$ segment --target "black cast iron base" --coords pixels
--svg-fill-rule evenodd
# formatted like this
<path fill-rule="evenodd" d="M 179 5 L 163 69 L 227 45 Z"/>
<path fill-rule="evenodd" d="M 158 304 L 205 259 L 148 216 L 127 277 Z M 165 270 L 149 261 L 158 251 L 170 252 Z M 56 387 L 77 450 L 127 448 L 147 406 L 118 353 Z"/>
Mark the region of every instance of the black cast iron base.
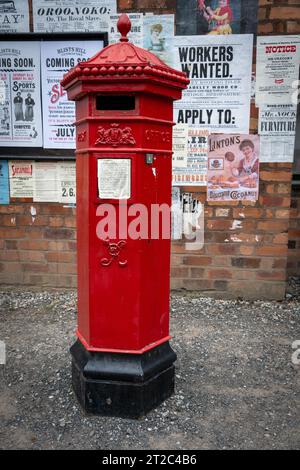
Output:
<path fill-rule="evenodd" d="M 174 379 L 175 369 L 173 364 L 176 359 L 176 354 L 171 348 L 168 341 L 140 355 L 97 352 L 88 352 L 78 339 L 71 348 L 72 362 L 72 378 L 73 388 L 80 404 L 87 413 L 128 418 L 139 418 L 157 406 L 174 393 Z"/>

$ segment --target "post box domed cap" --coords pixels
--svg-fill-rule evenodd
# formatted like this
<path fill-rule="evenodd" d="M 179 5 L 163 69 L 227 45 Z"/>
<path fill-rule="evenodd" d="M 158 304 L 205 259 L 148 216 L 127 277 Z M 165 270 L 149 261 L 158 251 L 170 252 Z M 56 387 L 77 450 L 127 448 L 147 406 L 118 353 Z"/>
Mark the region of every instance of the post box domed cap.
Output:
<path fill-rule="evenodd" d="M 109 45 L 101 50 L 86 62 L 82 62 L 65 74 L 61 82 L 62 86 L 66 88 L 78 80 L 82 81 L 87 80 L 99 80 L 103 81 L 113 79 L 128 80 L 128 78 L 135 79 L 158 79 L 161 81 L 166 82 L 182 89 L 187 87 L 189 80 L 184 72 L 179 71 L 170 67 L 161 60 L 155 55 L 149 51 L 136 46 L 128 40 L 127 35 L 131 28 L 131 23 L 128 15 L 122 14 L 119 19 L 117 24 L 121 37 L 118 43 Z"/>

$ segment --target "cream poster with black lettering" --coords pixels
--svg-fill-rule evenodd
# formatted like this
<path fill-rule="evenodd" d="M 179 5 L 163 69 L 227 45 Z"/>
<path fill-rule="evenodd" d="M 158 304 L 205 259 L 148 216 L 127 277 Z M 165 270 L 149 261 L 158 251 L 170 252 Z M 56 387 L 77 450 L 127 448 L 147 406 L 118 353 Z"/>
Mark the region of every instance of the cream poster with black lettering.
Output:
<path fill-rule="evenodd" d="M 42 125 L 41 110 L 40 87 L 40 42 L 31 41 L 21 43 L 22 42 L 1 42 L 0 47 L 0 145 L 12 147 L 42 147 Z"/>
<path fill-rule="evenodd" d="M 182 100 L 174 102 L 174 116 L 177 123 L 208 130 L 209 132 L 226 133 L 248 133 L 250 121 L 251 82 L 252 62 L 253 34 L 235 34 L 230 35 L 182 36 L 174 36 L 174 67 L 179 70 L 185 72 L 190 80 L 188 88 L 184 90 Z"/>
<path fill-rule="evenodd" d="M 103 41 L 84 41 L 74 40 L 67 43 L 64 41 L 48 41 L 42 42 L 41 51 L 42 87 L 43 111 L 44 135 L 44 148 L 60 148 L 71 149 L 75 148 L 75 129 L 74 125 L 75 117 L 75 103 L 68 100 L 66 91 L 61 87 L 60 82 L 66 72 L 75 66 L 80 62 L 84 61 L 96 54 L 103 46 Z"/>
<path fill-rule="evenodd" d="M 0 33 L 13 33 L 28 32 L 30 31 L 29 24 L 29 4 L 28 0 L 16 0 L 12 1 L 8 0 L 2 0 L 0 3 Z"/>

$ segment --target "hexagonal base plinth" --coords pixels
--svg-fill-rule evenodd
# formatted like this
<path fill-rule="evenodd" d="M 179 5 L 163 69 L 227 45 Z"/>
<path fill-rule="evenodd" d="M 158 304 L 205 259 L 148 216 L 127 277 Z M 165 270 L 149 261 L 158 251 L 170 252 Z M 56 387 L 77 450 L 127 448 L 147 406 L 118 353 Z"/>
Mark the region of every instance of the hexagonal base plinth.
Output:
<path fill-rule="evenodd" d="M 139 418 L 157 406 L 174 393 L 174 380 L 175 368 L 173 364 L 176 359 L 176 355 L 167 342 L 152 349 L 142 354 L 126 354 L 99 352 L 90 352 L 86 350 L 79 340 L 71 347 L 72 363 L 72 374 L 73 388 L 80 404 L 87 413 L 97 414 L 107 416 L 114 416 L 132 418 Z"/>

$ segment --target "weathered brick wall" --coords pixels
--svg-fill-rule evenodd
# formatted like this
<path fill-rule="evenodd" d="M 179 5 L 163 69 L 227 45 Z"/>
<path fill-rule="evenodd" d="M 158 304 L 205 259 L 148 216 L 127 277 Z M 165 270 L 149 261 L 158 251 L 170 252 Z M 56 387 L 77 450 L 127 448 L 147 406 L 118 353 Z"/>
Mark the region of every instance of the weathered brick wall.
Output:
<path fill-rule="evenodd" d="M 172 248 L 172 264 L 171 283 L 173 288 L 183 288 L 189 290 L 198 290 L 205 294 L 220 297 L 273 298 L 280 299 L 284 297 L 287 272 L 288 232 L 290 226 L 290 237 L 296 244 L 293 250 L 290 245 L 289 273 L 298 268 L 300 264 L 295 263 L 295 253 L 300 251 L 299 234 L 299 206 L 295 207 L 294 197 L 291 210 L 291 164 L 261 164 L 260 199 L 255 203 L 234 202 L 230 203 L 206 203 L 205 189 L 183 188 L 194 193 L 205 205 L 205 243 L 202 250 L 193 252 L 186 251 L 183 242 L 174 242 Z M 0 207 L 0 282 L 4 284 L 27 285 L 38 285 L 58 287 L 72 287 L 76 285 L 75 236 L 75 210 L 56 204 L 18 203 Z M 300 33 L 299 11 L 300 6 L 298 1 L 279 1 L 260 0 L 258 33 L 263 35 L 270 34 Z M 119 11 L 137 11 L 161 13 L 175 13 L 175 0 L 118 0 Z M 252 105 L 251 120 L 251 132 L 257 132 L 257 110 Z M 34 220 L 31 215 L 31 206 L 35 207 L 37 214 Z"/>
<path fill-rule="evenodd" d="M 292 192 L 291 204 L 290 217 L 289 232 L 288 253 L 288 271 L 287 269 L 288 276 L 299 276 L 300 272 L 300 187 L 296 187 Z"/>
<path fill-rule="evenodd" d="M 76 234 L 75 209 L 67 208 L 60 204 L 50 203 L 17 203 L 9 205 L 0 205 L 0 284 L 45 286 L 58 287 L 76 287 Z M 36 211 L 36 217 L 31 216 L 33 207 Z"/>

